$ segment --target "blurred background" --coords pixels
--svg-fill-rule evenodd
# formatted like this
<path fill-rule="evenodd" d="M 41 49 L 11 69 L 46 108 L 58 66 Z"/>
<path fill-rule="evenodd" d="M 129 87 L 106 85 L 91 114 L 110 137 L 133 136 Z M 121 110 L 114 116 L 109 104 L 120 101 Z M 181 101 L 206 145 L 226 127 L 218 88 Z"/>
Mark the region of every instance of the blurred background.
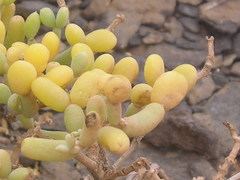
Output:
<path fill-rule="evenodd" d="M 240 130 L 240 10 L 240 0 L 234 0 L 68 0 L 67 4 L 70 9 L 70 22 L 80 25 L 86 34 L 96 29 L 108 27 L 117 14 L 124 14 L 126 18 L 125 22 L 119 25 L 115 32 L 118 39 L 118 43 L 113 53 L 116 62 L 126 56 L 133 56 L 139 63 L 141 72 L 137 82 L 144 82 L 142 70 L 147 56 L 153 53 L 159 54 L 164 60 L 167 71 L 179 65 L 185 63 L 190 63 L 200 70 L 206 60 L 207 52 L 207 42 L 205 36 L 215 36 L 215 62 L 212 75 L 199 81 L 195 87 L 178 107 L 168 112 L 163 122 L 152 132 L 145 137 L 143 142 L 125 164 L 129 164 L 135 159 L 142 156 L 146 157 L 153 163 L 157 163 L 172 180 L 189 180 L 197 176 L 204 176 L 208 180 L 215 174 L 218 166 L 230 152 L 233 143 L 228 130 L 221 122 L 229 121 Z M 40 179 L 45 180 L 55 179 L 62 180 L 80 180 L 85 171 L 73 167 L 77 162 L 52 163 L 40 162 Z M 27 17 L 31 13 L 45 7 L 49 7 L 56 13 L 58 9 L 56 0 L 18 0 L 17 5 L 17 14 Z M 54 125 L 46 129 L 64 130 L 62 114 L 55 114 L 54 119 Z M 229 176 L 240 171 L 238 162 L 230 171 Z M 25 165 L 32 166 L 33 162 L 22 157 L 21 161 Z M 65 49 L 68 45 L 63 37 L 61 48 Z M 50 30 L 45 28 L 40 31 L 44 33 Z"/>

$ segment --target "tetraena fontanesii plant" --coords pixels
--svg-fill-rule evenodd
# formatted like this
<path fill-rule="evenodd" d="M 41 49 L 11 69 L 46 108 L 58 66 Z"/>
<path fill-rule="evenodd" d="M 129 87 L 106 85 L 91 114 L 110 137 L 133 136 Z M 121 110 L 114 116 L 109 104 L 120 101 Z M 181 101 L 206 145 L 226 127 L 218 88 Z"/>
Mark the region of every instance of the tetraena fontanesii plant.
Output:
<path fill-rule="evenodd" d="M 6 179 L 11 180 L 15 179 L 24 180 L 30 178 L 30 171 L 26 168 L 19 166 L 18 161 L 19 151 L 28 158 L 41 161 L 63 161 L 75 158 L 84 165 L 95 179 L 113 179 L 119 176 L 127 175 L 131 171 L 118 171 L 119 161 L 115 165 L 104 164 L 102 159 L 106 159 L 105 150 L 118 154 L 125 154 L 125 158 L 132 148 L 130 140 L 135 141 L 138 137 L 142 137 L 154 129 L 162 120 L 165 113 L 179 104 L 194 86 L 198 79 L 204 76 L 205 72 L 198 73 L 195 67 L 189 64 L 183 64 L 165 73 L 164 62 L 160 55 L 154 54 L 148 56 L 145 63 L 144 70 L 145 82 L 132 86 L 138 76 L 139 68 L 137 60 L 131 57 L 126 57 L 115 63 L 114 57 L 109 53 L 116 45 L 117 39 L 113 32 L 116 25 L 123 20 L 123 16 L 119 15 L 108 28 L 95 30 L 86 35 L 79 25 L 69 23 L 69 11 L 63 0 L 58 2 L 60 6 L 56 16 L 50 8 L 43 8 L 38 12 L 34 12 L 25 19 L 21 16 L 15 15 L 15 7 L 14 0 L 1 0 L 0 43 L 0 75 L 3 76 L 4 82 L 0 84 L 0 104 L 6 104 L 9 113 L 22 123 L 23 127 L 29 130 L 20 137 L 11 156 L 6 150 L 0 149 L 0 179 Z M 49 131 L 41 129 L 41 121 L 36 121 L 39 111 L 46 107 L 57 112 L 64 112 L 64 123 L 68 132 L 58 131 Z M 52 30 L 44 35 L 39 43 L 35 39 L 42 24 Z M 61 34 L 64 34 L 70 47 L 60 53 Z M 122 103 L 130 99 L 131 103 L 122 117 Z M 90 151 L 95 158 L 88 155 L 83 150 Z M 209 39 L 210 44 L 214 39 Z M 95 153 L 90 149 L 95 148 Z"/>

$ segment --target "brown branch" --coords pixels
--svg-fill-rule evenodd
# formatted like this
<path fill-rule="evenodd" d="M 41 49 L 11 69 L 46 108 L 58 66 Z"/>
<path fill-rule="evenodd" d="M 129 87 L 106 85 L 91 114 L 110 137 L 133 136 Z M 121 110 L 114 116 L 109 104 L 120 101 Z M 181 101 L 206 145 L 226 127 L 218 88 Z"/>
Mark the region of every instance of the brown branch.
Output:
<path fill-rule="evenodd" d="M 129 148 L 114 164 L 112 167 L 113 169 L 117 169 L 131 154 L 140 143 L 140 141 L 144 138 L 142 137 L 136 137 L 135 139 L 134 137 Z"/>
<path fill-rule="evenodd" d="M 101 179 L 99 178 L 104 176 L 104 171 L 103 173 L 102 169 L 99 169 L 98 164 L 94 161 L 92 160 L 88 157 L 81 151 L 80 152 L 76 154 L 75 159 L 76 159 L 84 165 L 92 175 L 94 178 L 95 179 Z"/>
<path fill-rule="evenodd" d="M 232 165 L 236 163 L 236 158 L 238 153 L 240 149 L 240 138 L 237 134 L 236 130 L 234 126 L 228 122 L 224 122 L 224 124 L 229 130 L 231 134 L 232 138 L 234 141 L 234 145 L 228 157 L 226 157 L 224 162 L 223 165 L 219 166 L 219 169 L 217 173 L 213 178 L 213 180 L 220 180 L 224 179 L 224 178 L 227 174 L 230 167 Z"/>
<path fill-rule="evenodd" d="M 142 158 L 137 159 L 132 165 L 125 167 L 120 170 L 116 171 L 117 170 L 110 170 L 104 174 L 106 175 L 104 176 L 106 180 L 110 179 L 114 179 L 121 176 L 125 176 L 134 171 L 137 172 L 141 169 L 143 168 L 147 169 L 151 168 L 150 167 L 148 160 L 146 158 L 140 157 Z"/>
<path fill-rule="evenodd" d="M 117 14 L 115 19 L 113 21 L 108 27 L 107 29 L 112 32 L 114 32 L 116 27 L 118 27 L 116 26 L 125 21 L 125 16 L 122 14 Z"/>
<path fill-rule="evenodd" d="M 65 4 L 65 0 L 57 0 L 57 3 L 60 8 L 63 7 L 67 7 L 66 2 Z"/>
<path fill-rule="evenodd" d="M 11 159 L 13 166 L 14 169 L 18 167 L 19 159 L 19 154 L 21 150 L 21 145 L 23 140 L 28 137 L 38 137 L 51 139 L 51 137 L 45 135 L 40 132 L 40 126 L 37 126 L 33 129 L 29 129 L 26 133 L 25 132 L 22 136 L 18 137 L 17 143 L 15 145 L 13 149 L 13 152 L 11 156 Z"/>
<path fill-rule="evenodd" d="M 214 38 L 212 35 L 210 38 L 206 37 L 206 38 L 208 42 L 208 55 L 206 59 L 205 65 L 204 66 L 200 72 L 198 72 L 198 79 L 202 79 L 202 78 L 207 76 L 211 74 L 211 70 L 214 63 Z"/>

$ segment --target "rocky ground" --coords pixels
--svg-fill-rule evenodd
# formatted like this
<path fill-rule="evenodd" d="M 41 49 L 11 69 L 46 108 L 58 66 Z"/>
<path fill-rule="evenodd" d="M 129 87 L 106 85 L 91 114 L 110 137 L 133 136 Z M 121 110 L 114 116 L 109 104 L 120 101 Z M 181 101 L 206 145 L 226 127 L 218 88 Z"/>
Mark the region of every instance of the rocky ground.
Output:
<path fill-rule="evenodd" d="M 233 143 L 228 130 L 222 123 L 227 120 L 240 129 L 240 30 L 240 0 L 234 0 L 120 0 L 113 0 L 111 4 L 106 0 L 82 0 L 80 5 L 80 0 L 67 0 L 71 10 L 71 21 L 81 26 L 87 32 L 99 28 L 107 27 L 117 14 L 123 14 L 127 17 L 125 23 L 119 25 L 116 31 L 118 42 L 114 56 L 118 60 L 129 53 L 138 60 L 141 70 L 143 70 L 144 62 L 147 56 L 152 53 L 156 53 L 162 56 L 165 61 L 166 69 L 170 70 L 182 63 L 189 63 L 201 69 L 207 54 L 207 43 L 204 36 L 214 35 L 215 39 L 216 62 L 211 76 L 200 80 L 197 85 L 177 108 L 168 112 L 163 122 L 152 132 L 145 137 L 142 144 L 128 160 L 128 164 L 138 157 L 144 156 L 164 169 L 170 178 L 176 180 L 189 180 L 197 176 L 204 176 L 208 180 L 216 173 L 218 165 L 231 150 Z M 77 163 L 72 161 L 60 163 L 40 162 L 40 171 L 42 175 L 39 179 L 46 180 L 54 179 L 63 180 L 79 180 L 84 171 L 78 170 L 72 165 Z M 18 14 L 26 16 L 32 12 L 47 6 L 57 12 L 56 0 L 24 0 L 17 3 Z M 63 118 L 61 114 L 54 116 L 55 122 L 54 129 L 65 129 L 61 123 Z M 238 164 L 230 170 L 229 176 L 239 170 Z M 142 72 L 137 82 L 144 82 Z M 25 162 L 31 166 L 33 161 Z"/>

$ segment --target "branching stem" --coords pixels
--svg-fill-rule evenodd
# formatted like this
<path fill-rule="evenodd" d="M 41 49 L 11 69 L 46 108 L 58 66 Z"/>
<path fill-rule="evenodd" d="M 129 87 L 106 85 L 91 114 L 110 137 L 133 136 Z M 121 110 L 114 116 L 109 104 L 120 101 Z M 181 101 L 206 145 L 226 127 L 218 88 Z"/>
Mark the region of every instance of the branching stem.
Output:
<path fill-rule="evenodd" d="M 107 29 L 110 31 L 114 32 L 116 27 L 118 27 L 116 26 L 125 21 L 125 16 L 122 14 L 117 14 L 115 19 L 113 21 L 108 27 Z"/>
<path fill-rule="evenodd" d="M 116 161 L 112 167 L 114 168 L 112 169 L 117 169 L 131 154 L 139 144 L 140 142 L 143 138 L 144 137 L 136 137 L 135 139 L 134 137 L 128 150 L 129 151 L 127 151 Z"/>
<path fill-rule="evenodd" d="M 211 74 L 211 70 L 214 63 L 215 56 L 214 51 L 214 38 L 212 35 L 210 38 L 206 37 L 206 38 L 208 42 L 208 55 L 206 59 L 206 61 L 203 68 L 202 69 L 198 74 L 198 79 L 202 79 L 202 78 L 210 75 Z"/>
<path fill-rule="evenodd" d="M 217 174 L 213 177 L 213 180 L 223 180 L 225 176 L 226 176 L 231 165 L 235 164 L 236 163 L 236 159 L 235 159 L 240 149 L 240 138 L 237 134 L 236 130 L 234 126 L 228 122 L 224 122 L 224 124 L 229 130 L 231 134 L 232 138 L 234 141 L 234 145 L 228 157 L 226 157 L 224 162 L 221 166 L 220 164 Z"/>

